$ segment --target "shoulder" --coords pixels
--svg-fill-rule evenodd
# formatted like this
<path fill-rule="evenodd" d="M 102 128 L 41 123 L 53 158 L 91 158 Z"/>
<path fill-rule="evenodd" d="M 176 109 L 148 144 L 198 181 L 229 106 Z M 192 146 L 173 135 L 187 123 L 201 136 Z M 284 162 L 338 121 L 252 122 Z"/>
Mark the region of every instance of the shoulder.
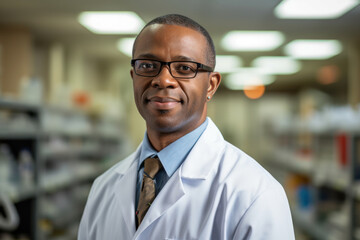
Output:
<path fill-rule="evenodd" d="M 276 191 L 283 191 L 283 188 L 279 182 L 265 169 L 254 159 L 238 148 L 225 141 L 224 147 L 218 167 L 216 171 L 216 175 L 219 181 L 226 185 L 227 189 L 232 189 L 232 191 L 242 193 L 239 195 L 249 197 L 249 201 L 253 201 L 270 189 L 276 189 Z"/>
<path fill-rule="evenodd" d="M 263 239 L 265 235 L 267 239 L 294 239 L 291 214 L 286 194 L 281 184 L 265 169 L 255 160 L 239 149 L 227 142 L 225 148 L 218 172 L 219 178 L 223 182 L 222 189 L 226 189 L 226 196 L 229 215 L 234 221 L 238 223 L 234 238 L 241 239 L 249 237 L 252 239 Z"/>

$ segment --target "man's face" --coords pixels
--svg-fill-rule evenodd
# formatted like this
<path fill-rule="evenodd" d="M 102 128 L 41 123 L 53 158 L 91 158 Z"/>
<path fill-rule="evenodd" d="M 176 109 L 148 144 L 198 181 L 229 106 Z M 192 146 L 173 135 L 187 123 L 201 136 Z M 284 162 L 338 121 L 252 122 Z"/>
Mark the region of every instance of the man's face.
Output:
<path fill-rule="evenodd" d="M 144 77 L 136 75 L 133 69 L 131 71 L 133 82 L 135 102 L 140 113 L 145 120 L 148 129 L 162 133 L 170 133 L 177 132 L 186 134 L 201 124 L 206 119 L 206 99 L 208 92 L 209 84 L 209 73 L 199 71 L 195 78 L 187 79 L 176 79 L 172 77 L 167 66 L 164 66 L 156 77 Z M 206 64 L 206 55 L 207 43 L 205 37 L 197 31 L 182 26 L 172 25 L 154 24 L 146 28 L 137 39 L 134 54 L 134 59 L 149 59 L 169 62 L 172 61 L 193 61 Z"/>

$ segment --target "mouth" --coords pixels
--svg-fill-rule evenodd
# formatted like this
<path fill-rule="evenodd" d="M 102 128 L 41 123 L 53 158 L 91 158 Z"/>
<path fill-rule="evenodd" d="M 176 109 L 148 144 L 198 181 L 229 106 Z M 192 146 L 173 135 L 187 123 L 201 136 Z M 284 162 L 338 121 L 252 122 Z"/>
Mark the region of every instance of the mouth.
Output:
<path fill-rule="evenodd" d="M 163 96 L 154 96 L 145 100 L 147 104 L 148 104 L 156 109 L 161 110 L 169 110 L 179 105 L 177 104 L 182 104 L 183 102 L 182 100 L 175 98 Z"/>

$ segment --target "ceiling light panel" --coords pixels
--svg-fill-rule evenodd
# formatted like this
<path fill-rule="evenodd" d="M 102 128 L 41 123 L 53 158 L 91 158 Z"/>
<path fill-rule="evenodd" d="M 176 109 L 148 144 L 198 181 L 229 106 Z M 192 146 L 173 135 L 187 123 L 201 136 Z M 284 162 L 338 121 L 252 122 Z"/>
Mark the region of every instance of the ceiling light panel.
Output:
<path fill-rule="evenodd" d="M 290 57 L 282 56 L 262 56 L 264 57 L 259 57 L 255 59 L 252 63 L 252 66 L 258 69 L 262 73 L 267 74 L 282 75 L 286 75 L 293 74 L 297 72 L 301 69 L 301 63 L 297 60 Z"/>
<path fill-rule="evenodd" d="M 241 71 L 227 75 L 224 82 L 226 86 L 230 89 L 235 90 L 241 90 L 247 87 L 263 85 L 268 85 L 274 82 L 275 78 L 274 76 L 270 75 L 266 75 L 258 71 L 258 69 L 254 68 L 242 68 Z"/>
<path fill-rule="evenodd" d="M 242 59 L 238 56 L 234 55 L 217 55 L 216 58 L 216 64 L 215 71 L 217 71 L 223 73 L 229 73 L 238 71 L 239 68 L 242 67 L 243 63 Z"/>
<path fill-rule="evenodd" d="M 121 12 L 104 12 L 91 11 L 87 12 L 82 12 L 78 18 L 79 22 L 89 30 L 97 34 L 135 34 L 139 32 L 144 25 L 143 21 L 136 13 L 127 11 Z"/>
<path fill-rule="evenodd" d="M 136 38 L 122 38 L 118 40 L 117 45 L 118 50 L 124 54 L 129 57 L 132 57 L 132 52 L 133 46 L 135 39 Z"/>
<path fill-rule="evenodd" d="M 332 19 L 337 18 L 343 15 L 358 5 L 359 5 L 359 0 L 283 0 L 274 10 L 275 15 L 279 18 L 300 19 Z"/>
<path fill-rule="evenodd" d="M 285 54 L 291 57 L 298 59 L 327 59 L 339 54 L 342 50 L 342 44 L 337 40 L 294 40 L 286 45 L 284 49 Z"/>
<path fill-rule="evenodd" d="M 228 51 L 270 51 L 275 49 L 279 47 L 284 41 L 285 37 L 281 32 L 277 31 L 231 31 L 224 36 L 221 43 L 222 48 Z"/>

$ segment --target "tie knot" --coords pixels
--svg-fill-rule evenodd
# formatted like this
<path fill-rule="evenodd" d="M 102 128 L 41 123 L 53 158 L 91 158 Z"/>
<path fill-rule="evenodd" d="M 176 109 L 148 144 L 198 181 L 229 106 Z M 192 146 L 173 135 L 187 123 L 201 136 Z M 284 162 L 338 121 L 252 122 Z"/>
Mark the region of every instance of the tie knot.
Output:
<path fill-rule="evenodd" d="M 160 169 L 162 165 L 161 164 L 160 160 L 156 157 L 157 158 L 147 158 L 144 162 L 144 172 L 152 178 L 154 178 L 157 173 Z"/>

